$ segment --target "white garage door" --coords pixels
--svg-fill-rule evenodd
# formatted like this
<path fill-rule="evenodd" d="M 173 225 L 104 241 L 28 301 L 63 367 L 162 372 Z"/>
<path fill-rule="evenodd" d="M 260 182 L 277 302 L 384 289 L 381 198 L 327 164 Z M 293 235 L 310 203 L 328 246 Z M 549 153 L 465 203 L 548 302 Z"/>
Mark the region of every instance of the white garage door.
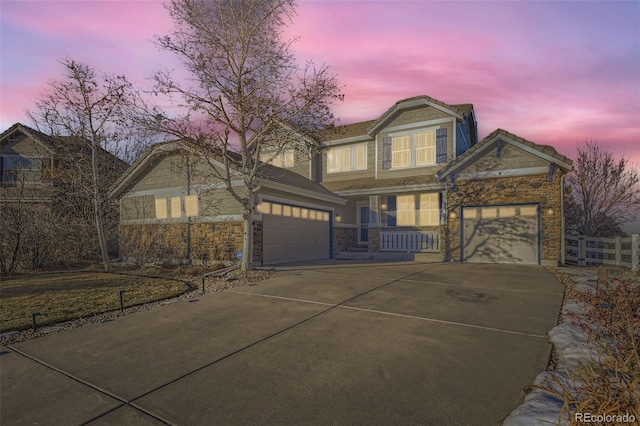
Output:
<path fill-rule="evenodd" d="M 462 215 L 463 225 L 463 261 L 472 262 L 539 264 L 539 224 L 538 205 L 492 205 L 473 207 L 463 207 Z"/>
<path fill-rule="evenodd" d="M 330 258 L 330 212 L 303 207 L 269 202 L 263 202 L 261 206 L 263 217 L 263 264 L 274 264 L 324 259 Z"/>

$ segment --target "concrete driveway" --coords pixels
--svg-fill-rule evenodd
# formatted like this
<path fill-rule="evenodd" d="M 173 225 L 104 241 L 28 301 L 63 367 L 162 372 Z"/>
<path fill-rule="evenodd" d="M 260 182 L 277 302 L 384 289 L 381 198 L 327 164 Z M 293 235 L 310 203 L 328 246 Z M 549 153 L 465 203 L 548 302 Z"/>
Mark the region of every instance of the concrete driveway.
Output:
<path fill-rule="evenodd" d="M 283 268 L 270 280 L 131 315 L 108 323 L 92 325 L 2 348 L 0 359 L 0 423 L 4 425 L 33 424 L 150 425 L 167 423 L 181 425 L 246 424 L 361 424 L 496 425 L 517 405 L 522 389 L 546 367 L 551 347 L 544 334 L 556 324 L 564 288 L 545 268 L 535 266 L 405 263 L 319 265 Z"/>

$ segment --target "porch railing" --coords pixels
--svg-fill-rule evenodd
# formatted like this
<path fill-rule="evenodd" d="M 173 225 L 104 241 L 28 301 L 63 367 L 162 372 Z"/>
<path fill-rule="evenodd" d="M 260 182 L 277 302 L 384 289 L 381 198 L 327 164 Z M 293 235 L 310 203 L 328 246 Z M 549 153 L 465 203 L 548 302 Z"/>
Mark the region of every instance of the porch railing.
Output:
<path fill-rule="evenodd" d="M 581 266 L 598 266 L 604 264 L 629 266 L 634 271 L 639 270 L 640 236 L 634 233 L 631 237 L 623 238 L 619 237 L 611 238 L 596 238 L 580 236 L 580 237 L 565 235 L 566 246 L 565 259 L 566 263 Z"/>
<path fill-rule="evenodd" d="M 439 232 L 421 231 L 381 231 L 380 236 L 380 243 L 381 251 L 421 252 L 440 252 L 440 236 Z"/>

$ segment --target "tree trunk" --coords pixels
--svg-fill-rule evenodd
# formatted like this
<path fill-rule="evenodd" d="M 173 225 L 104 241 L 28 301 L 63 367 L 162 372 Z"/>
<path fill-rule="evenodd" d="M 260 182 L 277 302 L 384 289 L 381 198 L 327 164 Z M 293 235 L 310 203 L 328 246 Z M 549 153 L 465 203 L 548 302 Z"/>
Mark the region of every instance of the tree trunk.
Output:
<path fill-rule="evenodd" d="M 112 271 L 106 243 L 102 221 L 100 205 L 100 193 L 98 184 L 97 161 L 97 144 L 94 139 L 92 146 L 92 167 L 93 187 L 94 191 L 93 195 L 94 213 L 96 227 L 99 243 L 101 253 L 104 266 L 106 272 L 110 272 Z"/>
<path fill-rule="evenodd" d="M 250 188 L 247 195 L 248 203 L 244 210 L 244 224 L 243 247 L 243 254 L 241 264 L 242 270 L 246 273 L 253 269 L 253 213 L 254 209 L 253 196 L 253 192 Z"/>
<path fill-rule="evenodd" d="M 111 272 L 112 270 L 109 257 L 103 228 L 101 215 L 100 213 L 99 200 L 94 199 L 94 209 L 96 225 L 102 258 L 106 272 Z"/>

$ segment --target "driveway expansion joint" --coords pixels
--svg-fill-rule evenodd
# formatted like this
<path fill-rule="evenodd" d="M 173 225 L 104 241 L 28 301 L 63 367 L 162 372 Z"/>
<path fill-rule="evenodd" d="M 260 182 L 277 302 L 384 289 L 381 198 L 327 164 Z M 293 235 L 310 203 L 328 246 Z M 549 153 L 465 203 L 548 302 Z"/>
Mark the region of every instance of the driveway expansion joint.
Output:
<path fill-rule="evenodd" d="M 48 363 L 36 357 L 30 355 L 12 346 L 7 346 L 7 348 L 19 355 L 27 359 L 43 366 L 47 368 L 95 391 L 103 394 L 121 403 L 120 404 L 82 423 L 82 425 L 87 425 L 125 406 L 128 406 L 165 424 L 170 424 L 169 422 L 154 414 L 144 409 L 133 404 L 125 398 L 119 396 L 107 390 L 102 388 L 63 370 Z"/>

